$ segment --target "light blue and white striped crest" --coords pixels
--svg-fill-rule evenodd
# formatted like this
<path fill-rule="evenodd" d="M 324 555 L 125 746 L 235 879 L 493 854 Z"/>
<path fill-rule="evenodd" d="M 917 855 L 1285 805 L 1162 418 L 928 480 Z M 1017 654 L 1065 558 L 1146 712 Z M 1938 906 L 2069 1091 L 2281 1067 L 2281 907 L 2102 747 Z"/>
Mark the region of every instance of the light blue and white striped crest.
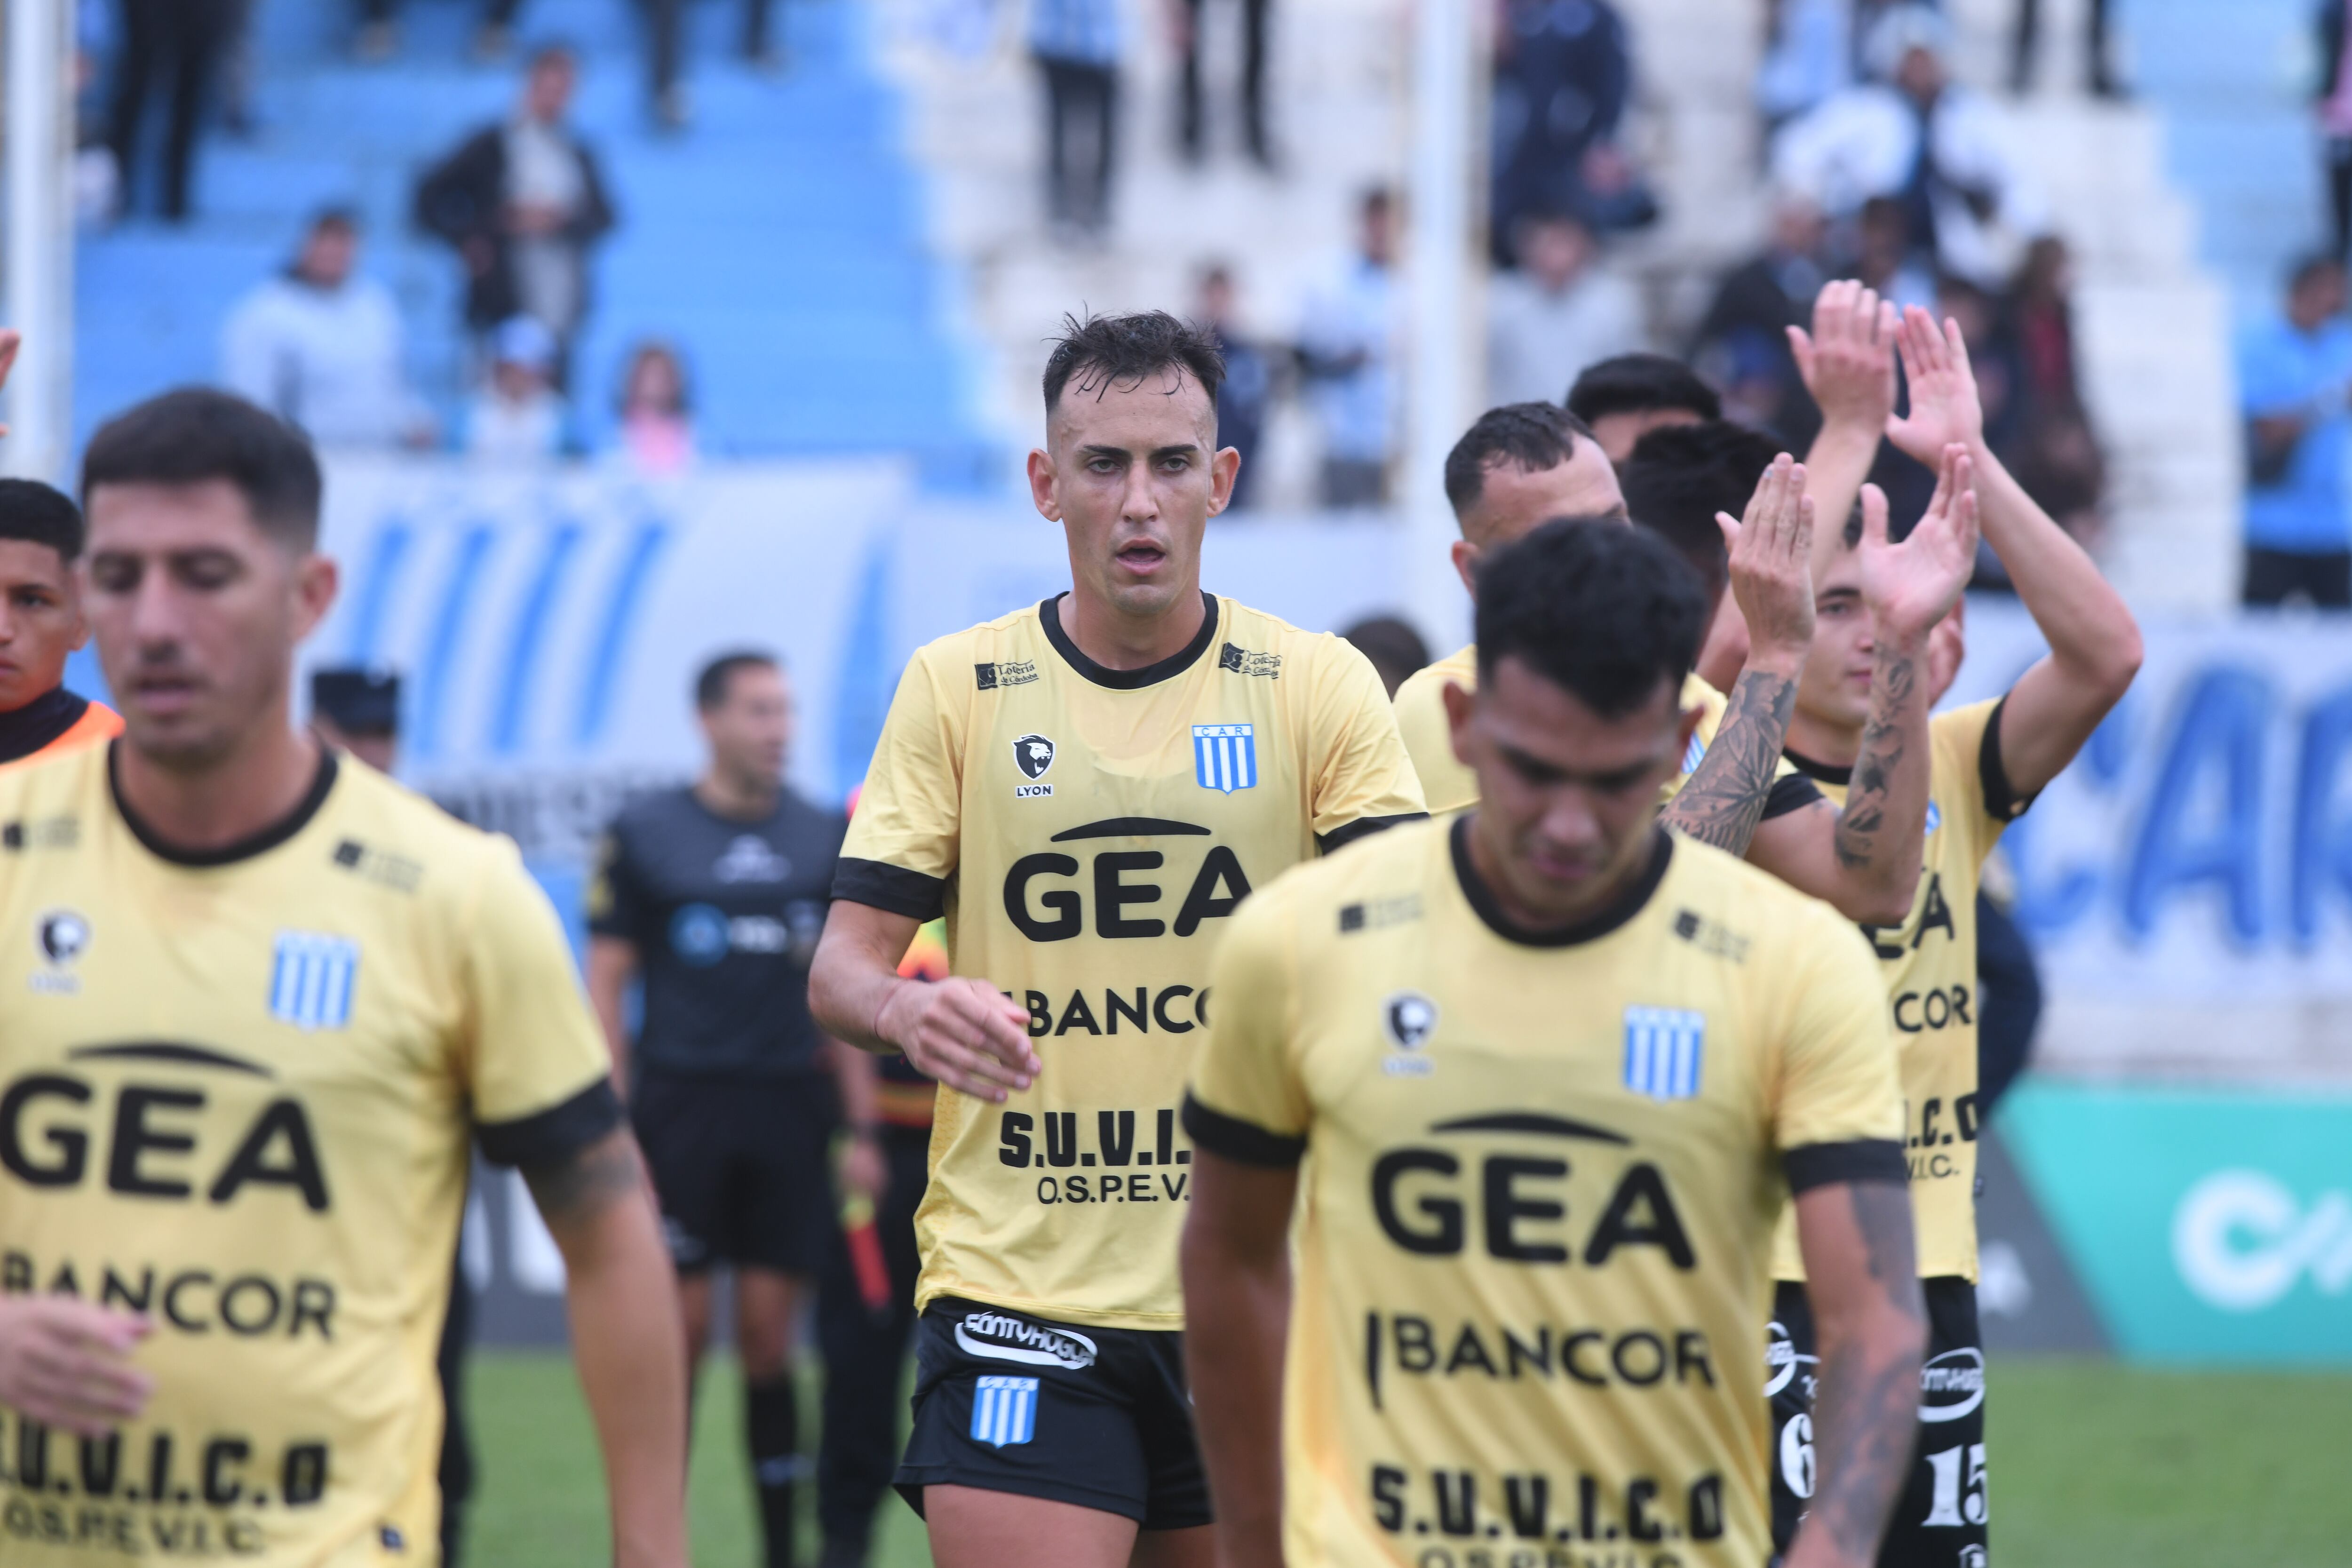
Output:
<path fill-rule="evenodd" d="M 1685 776 L 1694 773 L 1705 756 L 1707 748 L 1706 742 L 1695 731 L 1684 754 L 1681 771 Z"/>
<path fill-rule="evenodd" d="M 342 937 L 313 932 L 280 931 L 277 934 L 268 1007 L 272 1016 L 303 1030 L 339 1029 L 348 1026 L 352 1012 L 360 952 L 358 943 Z"/>
<path fill-rule="evenodd" d="M 1929 835 L 1935 833 L 1941 825 L 1941 814 L 1937 803 L 1932 800 L 1927 805 L 1925 817 L 1924 833 Z"/>
<path fill-rule="evenodd" d="M 977 1380 L 971 1429 L 971 1439 L 999 1447 L 1030 1442 L 1034 1435 L 1039 1378 L 985 1374 Z"/>
<path fill-rule="evenodd" d="M 1634 1092 L 1663 1101 L 1692 1098 L 1698 1094 L 1702 1073 L 1705 1015 L 1689 1010 L 1633 1006 L 1625 1009 L 1624 1086 Z"/>
<path fill-rule="evenodd" d="M 1253 724 L 1195 724 L 1192 728 L 1197 782 L 1202 787 L 1228 793 L 1255 786 L 1257 781 Z"/>

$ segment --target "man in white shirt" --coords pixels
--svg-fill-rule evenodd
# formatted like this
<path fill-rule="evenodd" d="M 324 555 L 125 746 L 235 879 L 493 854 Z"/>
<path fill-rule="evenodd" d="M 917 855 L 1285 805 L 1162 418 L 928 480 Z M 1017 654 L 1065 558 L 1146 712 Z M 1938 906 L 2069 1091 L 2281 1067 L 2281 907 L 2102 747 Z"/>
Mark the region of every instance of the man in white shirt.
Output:
<path fill-rule="evenodd" d="M 1490 405 L 1559 401 L 1585 364 L 1648 347 L 1641 301 L 1628 280 L 1598 269 L 1599 243 L 1580 219 L 1562 213 L 1538 213 L 1519 220 L 1513 241 L 1518 268 L 1493 278 L 1487 291 L 1487 401 Z"/>
<path fill-rule="evenodd" d="M 1393 273 L 1395 205 L 1386 188 L 1373 188 L 1360 199 L 1359 246 L 1308 298 L 1299 331 L 1298 349 L 1309 402 L 1323 437 L 1320 502 L 1329 509 L 1382 506 L 1387 499 L 1387 468 L 1400 424 L 1395 362 L 1402 300 Z"/>
<path fill-rule="evenodd" d="M 238 302 L 223 329 L 220 374 L 223 385 L 304 430 L 320 447 L 380 448 L 429 443 L 433 433 L 430 415 L 405 384 L 403 366 L 404 326 L 389 289 L 357 272 L 359 237 L 354 215 L 343 208 L 328 208 L 313 218 L 293 263 L 282 273 L 257 285 Z"/>

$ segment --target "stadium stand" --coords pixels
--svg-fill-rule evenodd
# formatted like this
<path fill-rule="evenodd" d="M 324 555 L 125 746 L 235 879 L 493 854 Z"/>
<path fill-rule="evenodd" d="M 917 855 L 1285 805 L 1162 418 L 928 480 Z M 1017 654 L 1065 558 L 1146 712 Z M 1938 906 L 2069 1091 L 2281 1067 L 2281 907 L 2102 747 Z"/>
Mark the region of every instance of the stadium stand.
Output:
<path fill-rule="evenodd" d="M 636 9 L 628 0 L 535 0 L 520 39 L 563 38 L 585 57 L 576 121 L 601 151 L 624 222 L 595 262 L 596 305 L 583 342 L 577 395 L 589 445 L 604 445 L 624 355 L 647 335 L 678 342 L 691 362 L 704 450 L 739 458 L 910 450 L 934 486 L 967 489 L 998 467 L 971 415 L 973 362 L 952 331 L 941 270 L 923 247 L 919 173 L 898 152 L 898 100 L 870 67 L 866 9 L 840 0 L 804 0 L 778 9 L 792 45 L 792 69 L 773 79 L 744 67 L 731 50 L 732 7 L 690 8 L 696 125 L 681 136 L 654 132 L 643 107 Z M 410 327 L 413 379 L 448 420 L 461 402 L 466 352 L 457 321 L 458 268 L 446 248 L 407 226 L 411 186 L 418 170 L 471 126 L 506 111 L 517 89 L 518 63 L 475 64 L 466 51 L 472 8 L 441 1 L 408 5 L 400 58 L 383 66 L 352 63 L 346 8 L 312 0 L 261 0 L 257 19 L 258 133 L 249 142 L 210 136 L 199 156 L 196 221 L 174 230 L 139 217 L 84 239 L 79 263 L 77 428 L 85 436 L 104 415 L 167 385 L 214 374 L 220 320 L 238 293 L 288 258 L 303 219 L 323 204 L 349 201 L 365 216 L 369 268 L 394 287 Z"/>

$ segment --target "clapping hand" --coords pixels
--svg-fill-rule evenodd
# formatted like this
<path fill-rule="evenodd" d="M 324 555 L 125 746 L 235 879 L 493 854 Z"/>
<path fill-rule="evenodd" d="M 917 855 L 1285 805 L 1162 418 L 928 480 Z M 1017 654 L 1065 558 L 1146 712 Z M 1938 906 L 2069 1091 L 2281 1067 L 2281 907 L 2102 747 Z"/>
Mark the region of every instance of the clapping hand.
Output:
<path fill-rule="evenodd" d="M 1896 343 L 1907 384 L 1909 410 L 1905 416 L 1886 419 L 1885 435 L 1902 452 L 1927 466 L 1937 466 L 1947 448 L 1957 444 L 1972 451 L 1982 444 L 1984 413 L 1964 339 L 1957 322 L 1948 319 L 1939 327 L 1927 311 L 1914 305 L 1905 312 Z"/>
<path fill-rule="evenodd" d="M 1864 532 L 1861 542 L 1862 592 L 1882 639 L 1910 643 L 1926 637 L 1958 601 L 1973 573 L 1979 532 L 1973 463 L 1966 447 L 1955 442 L 1943 448 L 1937 490 L 1920 521 L 1900 544 L 1889 542 L 1886 496 L 1874 485 L 1863 489 Z"/>
<path fill-rule="evenodd" d="M 1890 418 L 1895 403 L 1895 353 L 1901 321 L 1893 304 L 1856 280 L 1842 279 L 1826 284 L 1815 300 L 1812 333 L 1794 325 L 1787 329 L 1790 345 L 1804 385 L 1820 406 L 1825 424 L 1852 427 L 1875 435 Z"/>
<path fill-rule="evenodd" d="M 1812 638 L 1815 611 L 1810 565 L 1815 504 L 1805 492 L 1806 469 L 1784 453 L 1764 472 L 1740 521 L 1718 511 L 1717 519 L 1727 543 L 1730 586 L 1749 630 L 1751 663 L 1777 653 L 1801 662 Z"/>

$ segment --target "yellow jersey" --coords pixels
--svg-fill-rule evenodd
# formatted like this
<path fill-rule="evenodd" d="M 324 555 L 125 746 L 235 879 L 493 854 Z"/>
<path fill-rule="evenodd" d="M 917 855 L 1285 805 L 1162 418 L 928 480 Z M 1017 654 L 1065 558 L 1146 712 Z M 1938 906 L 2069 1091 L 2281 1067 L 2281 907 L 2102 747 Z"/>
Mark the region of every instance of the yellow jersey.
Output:
<path fill-rule="evenodd" d="M 1238 1162 L 1302 1167 L 1284 1394 L 1285 1540 L 1287 1562 L 1340 1568 L 1522 1563 L 1627 1568 L 1754 1568 L 1769 1555 L 1767 1403 L 1750 1368 L 1766 1327 L 1771 1228 L 1790 1189 L 1857 1179 L 1900 1180 L 1900 1104 L 1876 975 L 1863 941 L 1833 911 L 1717 850 L 1659 832 L 1643 878 L 1609 910 L 1564 933 L 1515 929 L 1470 864 L 1467 817 L 1404 828 L 1260 891 L 1240 915 L 1213 969 L 1221 1004 L 1185 1110 L 1195 1144 Z"/>
<path fill-rule="evenodd" d="M 294 816 L 248 843 L 205 855 L 173 852 L 125 815 L 110 783 L 113 748 L 101 745 L 0 777 L 0 1289 L 65 1293 L 147 1315 L 155 1330 L 133 1354 L 156 1384 L 147 1409 L 103 1442 L 76 1441 L 0 1409 L 0 1560 L 14 1568 L 86 1568 L 131 1560 L 220 1559 L 278 1568 L 431 1563 L 438 1557 L 436 1465 L 442 1422 L 435 1364 L 474 1136 L 492 1159 L 510 1164 L 561 1157 L 620 1125 L 604 1055 L 556 917 L 508 841 L 479 833 L 352 760 L 323 754 L 315 784 Z"/>
<path fill-rule="evenodd" d="M 1033 1087 L 999 1106 L 943 1089 L 937 1102 L 929 1185 L 916 1218 L 922 1259 L 919 1302 L 949 1294 L 1081 1324 L 1152 1331 L 1181 1326 L 1175 1251 L 1191 1173 L 1176 1115 L 1202 1026 L 1215 1014 L 1209 958 L 1243 900 L 1291 865 L 1423 806 L 1377 675 L 1360 652 L 1330 635 L 1309 635 L 1230 600 L 1209 596 L 1202 633 L 1170 659 L 1129 672 L 1098 667 L 1066 637 L 1055 599 L 929 644 L 916 654 L 898 687 L 845 846 L 834 895 L 920 920 L 945 914 L 952 973 L 986 979 L 1024 1007 L 1043 1069 Z"/>
<path fill-rule="evenodd" d="M 1473 693 L 1476 688 L 1476 649 L 1474 644 L 1412 674 L 1399 688 L 1393 700 L 1398 727 L 1430 809 L 1434 815 L 1463 810 L 1478 804 L 1479 791 L 1475 774 L 1454 756 L 1442 691 L 1450 681 Z M 1702 714 L 1677 775 L 1664 787 L 1662 797 L 1670 800 L 1697 766 L 1717 731 L 1727 708 L 1725 697 L 1695 673 L 1685 677 L 1680 696 L 1684 709 L 1697 708 Z M 1819 793 L 1803 784 L 1794 767 L 1783 762 L 1776 773 L 1776 786 L 1763 816 L 1768 819 L 1810 804 Z"/>
<path fill-rule="evenodd" d="M 1921 874 L 1912 910 L 1902 927 L 1861 927 L 1881 964 L 1906 1105 L 1905 1142 L 1913 1196 L 1918 1274 L 1923 1278 L 1958 1276 L 1975 1281 L 1978 1272 L 1975 1208 L 1978 1064 L 1976 903 L 1981 871 L 2006 826 L 2031 804 L 2014 795 L 2001 767 L 1994 719 L 2000 702 L 1990 700 L 1937 715 L 1931 720 L 1931 777 Z M 1804 1279 L 1791 1218 L 1785 1223 L 1775 1255 L 1775 1274 L 1785 1280 Z M 1842 803 L 1850 771 L 1801 760 L 1798 764 Z"/>

